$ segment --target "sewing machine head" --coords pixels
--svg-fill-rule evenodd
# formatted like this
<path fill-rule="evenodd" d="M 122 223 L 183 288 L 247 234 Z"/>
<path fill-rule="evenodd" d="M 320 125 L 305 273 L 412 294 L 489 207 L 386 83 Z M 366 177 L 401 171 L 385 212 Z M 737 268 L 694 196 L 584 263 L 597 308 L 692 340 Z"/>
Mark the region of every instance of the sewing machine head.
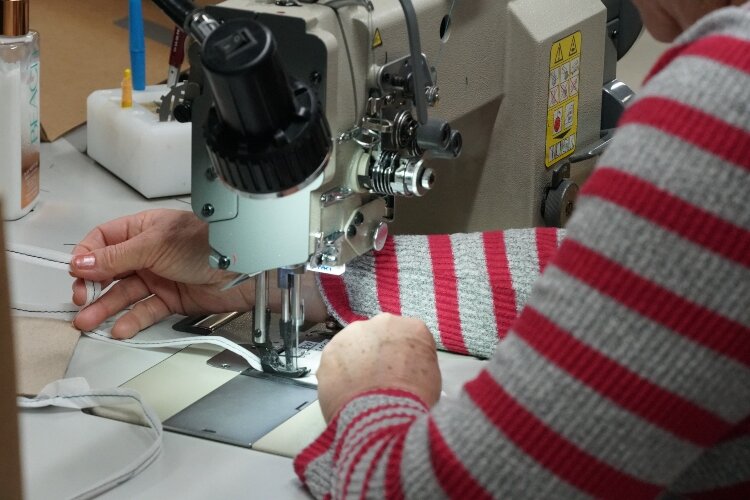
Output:
<path fill-rule="evenodd" d="M 192 70 L 181 115 L 193 121 L 193 211 L 209 223 L 215 265 L 247 274 L 301 263 L 317 271 L 339 273 L 351 258 L 382 246 L 390 226 L 408 232 L 464 231 L 565 222 L 564 214 L 542 213 L 555 169 L 582 147 L 600 140 L 603 83 L 613 80 L 609 38 L 603 32 L 622 1 L 576 0 L 574 6 L 559 6 L 543 0 L 453 2 L 446 0 L 414 0 L 421 32 L 409 0 L 340 0 L 325 2 L 233 0 L 198 12 L 186 1 L 156 3 L 182 6 L 189 15 L 183 23 L 200 42 L 191 51 Z M 620 42 L 636 30 L 614 26 Z M 434 192 L 420 200 L 411 201 L 434 187 Z M 549 206 L 568 203 L 562 196 Z M 463 147 L 467 153 L 456 160 Z"/>
<path fill-rule="evenodd" d="M 340 274 L 352 258 L 384 246 L 390 227 L 405 232 L 455 232 L 564 223 L 573 207 L 578 179 L 585 177 L 603 143 L 602 124 L 609 123 L 631 93 L 614 79 L 614 62 L 640 31 L 640 22 L 621 23 L 619 16 L 635 12 L 624 0 L 574 0 L 566 3 L 543 0 L 453 0 L 333 0 L 326 2 L 294 0 L 232 0 L 198 11 L 187 0 L 156 1 L 199 42 L 190 49 L 191 73 L 175 115 L 193 121 L 192 198 L 194 212 L 208 222 L 214 266 L 248 274 L 286 267 L 280 286 L 294 290 L 294 277 L 302 269 Z M 301 308 L 291 304 L 289 315 L 302 314 Z M 606 115 L 602 115 L 603 87 Z"/>
<path fill-rule="evenodd" d="M 267 2 L 245 2 L 238 11 L 230 1 L 223 7 L 206 11 L 218 24 L 191 53 L 192 67 L 203 69 L 190 75 L 196 98 L 190 104 L 194 126 L 193 210 L 210 223 L 210 235 L 216 266 L 252 274 L 269 269 L 302 264 L 315 271 L 341 273 L 349 260 L 368 251 L 382 248 L 394 215 L 394 197 L 423 196 L 435 182 L 434 170 L 425 165 L 424 156 L 456 158 L 462 149 L 461 135 L 446 122 L 428 115 L 427 107 L 436 104 L 440 96 L 425 56 L 421 53 L 415 17 L 409 19 L 413 43 L 404 45 L 406 52 L 381 65 L 369 62 L 368 50 L 352 61 L 352 48 L 362 51 L 362 39 L 355 45 L 350 32 L 341 39 L 335 10 L 320 5 L 301 7 L 286 12 Z M 363 29 L 372 13 L 369 6 L 350 9 L 349 29 Z"/>

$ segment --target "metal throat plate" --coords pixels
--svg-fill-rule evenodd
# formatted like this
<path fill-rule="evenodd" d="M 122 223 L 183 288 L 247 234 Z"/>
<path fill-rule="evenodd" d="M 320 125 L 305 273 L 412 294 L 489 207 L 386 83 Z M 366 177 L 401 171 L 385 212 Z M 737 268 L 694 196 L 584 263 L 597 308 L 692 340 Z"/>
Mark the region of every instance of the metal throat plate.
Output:
<path fill-rule="evenodd" d="M 247 370 L 164 422 L 165 429 L 185 434 L 249 448 L 262 437 L 312 403 L 317 399 L 317 389 L 313 386 L 251 370 Z"/>
<path fill-rule="evenodd" d="M 239 375 L 165 421 L 164 428 L 171 431 L 234 445 L 251 448 L 255 442 L 317 400 L 317 387 L 308 383 L 259 372 L 250 368 L 244 359 L 229 351 L 224 351 L 207 360 L 208 365 L 237 372 Z M 241 344 L 252 351 L 252 345 L 247 343 L 251 337 L 252 319 L 250 314 L 231 315 L 226 321 L 202 319 L 197 323 L 217 325 L 208 332 L 202 331 L 197 333 L 221 335 Z M 309 324 L 314 327 L 300 333 L 300 343 L 317 344 L 330 339 L 333 332 L 321 325 Z M 271 315 L 269 338 L 281 353 L 282 347 L 277 326 L 278 315 Z M 185 324 L 179 328 L 185 330 Z"/>

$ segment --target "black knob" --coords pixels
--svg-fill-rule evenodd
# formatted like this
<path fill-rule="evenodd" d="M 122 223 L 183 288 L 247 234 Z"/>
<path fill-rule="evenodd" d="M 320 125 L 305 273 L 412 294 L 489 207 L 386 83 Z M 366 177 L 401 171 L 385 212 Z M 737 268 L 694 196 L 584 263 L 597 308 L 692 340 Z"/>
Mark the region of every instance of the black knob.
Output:
<path fill-rule="evenodd" d="M 248 19 L 226 21 L 210 34 L 204 42 L 201 59 L 220 119 L 237 134 L 259 138 L 273 134 L 293 120 L 296 113 L 294 97 L 284 70 L 277 53 L 275 40 L 267 27 Z"/>
<path fill-rule="evenodd" d="M 331 148 L 330 131 L 314 91 L 308 86 L 288 78 L 276 51 L 276 43 L 268 28 L 250 19 L 229 20 L 209 34 L 202 47 L 202 62 L 214 105 L 210 111 L 204 129 L 209 155 L 220 178 L 229 186 L 248 195 L 286 194 L 299 188 L 318 175 L 325 165 Z"/>
<path fill-rule="evenodd" d="M 184 101 L 176 106 L 173 110 L 173 115 L 176 121 L 182 123 L 186 123 L 192 120 L 192 101 Z"/>
<path fill-rule="evenodd" d="M 542 214 L 546 225 L 550 227 L 564 227 L 573 213 L 579 189 L 578 185 L 569 179 L 563 179 L 556 188 L 549 190 L 544 201 Z"/>

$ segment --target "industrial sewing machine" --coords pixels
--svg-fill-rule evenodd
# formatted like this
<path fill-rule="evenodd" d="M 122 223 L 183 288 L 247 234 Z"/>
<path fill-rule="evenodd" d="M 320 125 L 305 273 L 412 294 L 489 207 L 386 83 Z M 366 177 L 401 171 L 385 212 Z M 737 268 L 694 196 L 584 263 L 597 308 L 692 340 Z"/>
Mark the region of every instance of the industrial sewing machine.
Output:
<path fill-rule="evenodd" d="M 185 0 L 154 0 L 192 36 L 190 79 L 170 95 L 177 120 L 193 122 L 192 204 L 194 212 L 208 223 L 213 266 L 256 278 L 256 303 L 252 337 L 266 371 L 294 378 L 307 374 L 296 362 L 297 345 L 305 311 L 300 297 L 301 274 L 306 271 L 341 274 L 350 260 L 369 251 L 381 249 L 389 232 L 456 232 L 544 225 L 562 226 L 572 211 L 578 188 L 609 139 L 617 117 L 632 92 L 615 78 L 615 62 L 634 42 L 642 26 L 632 5 L 625 0 L 466 0 L 232 0 L 200 10 Z M 279 330 L 284 346 L 281 356 L 269 340 L 268 285 L 274 269 L 283 295 Z"/>

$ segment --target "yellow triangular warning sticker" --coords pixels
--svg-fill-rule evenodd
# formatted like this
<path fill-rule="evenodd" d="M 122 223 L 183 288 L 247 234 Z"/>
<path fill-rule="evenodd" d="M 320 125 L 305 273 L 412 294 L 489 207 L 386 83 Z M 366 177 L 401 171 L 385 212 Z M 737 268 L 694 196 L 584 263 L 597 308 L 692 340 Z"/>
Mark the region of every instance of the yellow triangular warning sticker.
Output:
<path fill-rule="evenodd" d="M 572 56 L 576 54 L 577 53 L 577 49 L 575 37 L 574 36 L 571 40 L 571 45 L 569 53 L 569 56 Z"/>
<path fill-rule="evenodd" d="M 380 32 L 378 28 L 377 30 L 376 28 L 372 43 L 372 47 L 373 49 L 381 46 L 383 43 L 382 37 Z"/>
<path fill-rule="evenodd" d="M 555 60 L 555 64 L 557 64 L 563 61 L 563 55 L 562 48 L 561 44 L 558 44 Z"/>

